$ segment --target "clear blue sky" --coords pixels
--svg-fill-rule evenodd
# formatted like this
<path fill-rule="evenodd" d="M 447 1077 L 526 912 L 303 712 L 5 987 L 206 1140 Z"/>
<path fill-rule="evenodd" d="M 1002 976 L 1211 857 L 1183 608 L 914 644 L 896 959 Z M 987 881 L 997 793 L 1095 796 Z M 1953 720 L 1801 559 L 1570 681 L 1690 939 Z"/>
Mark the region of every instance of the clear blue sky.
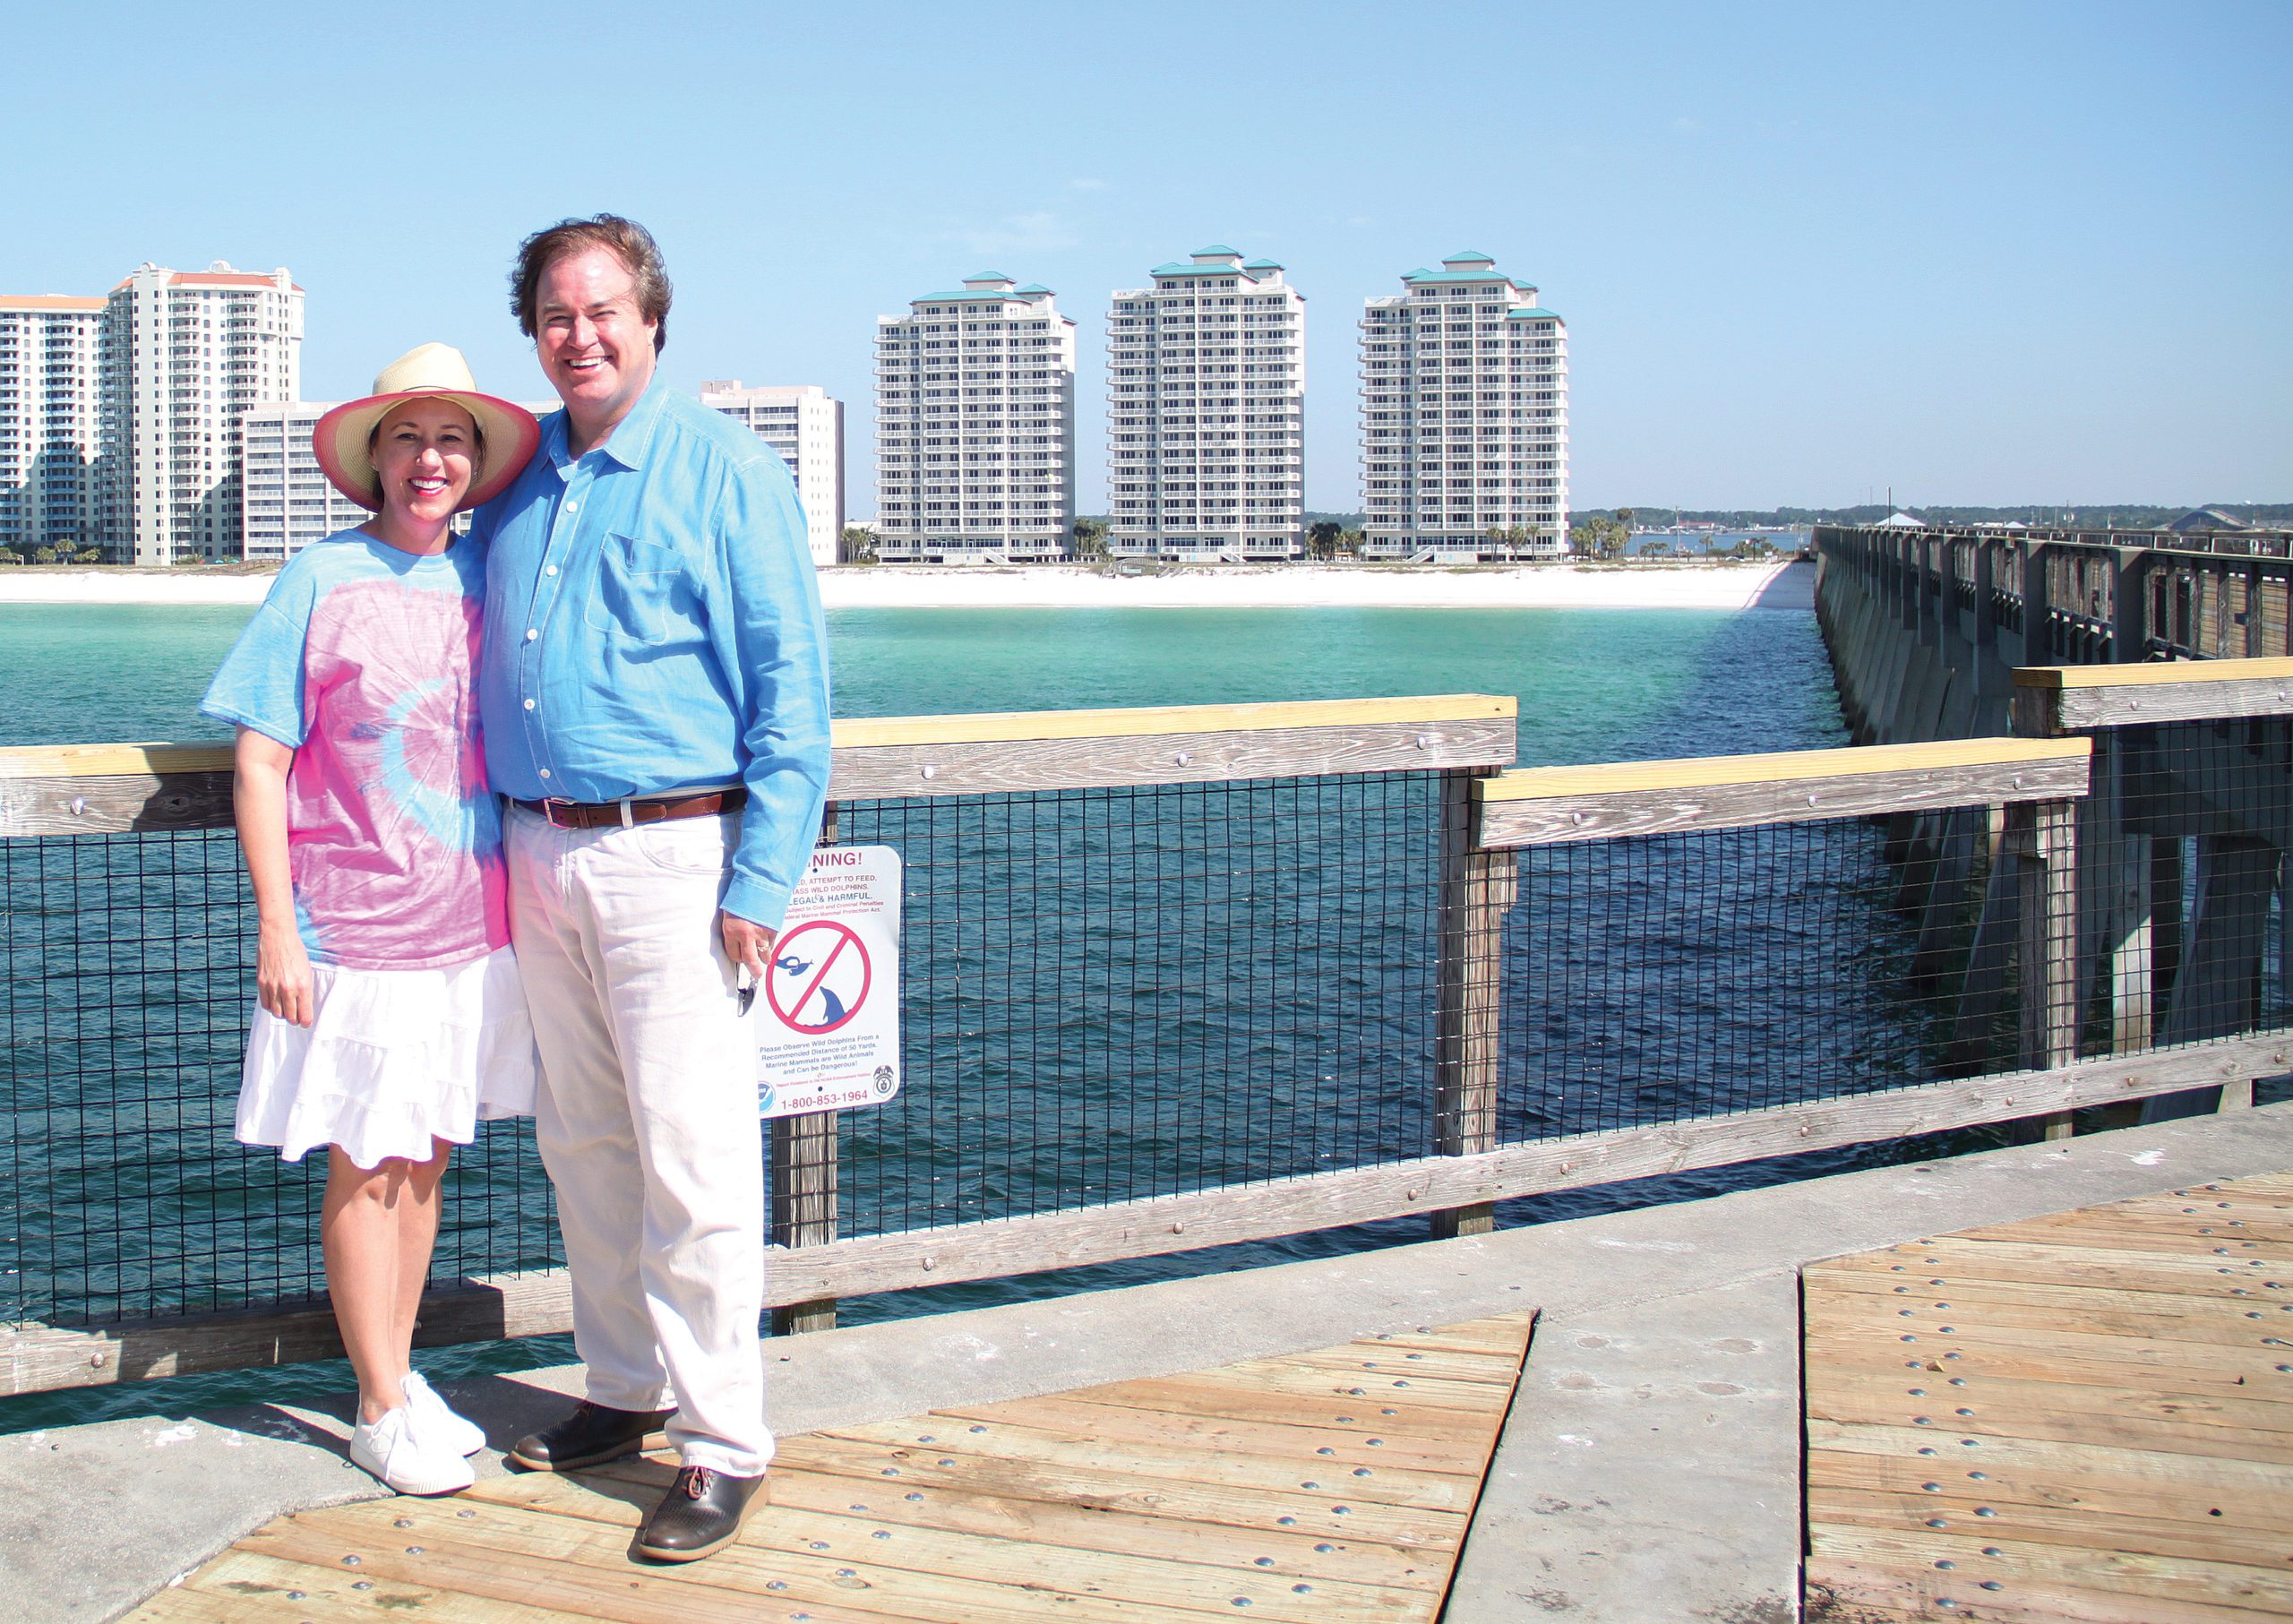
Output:
<path fill-rule="evenodd" d="M 847 402 L 852 511 L 872 512 L 872 319 L 983 267 L 1051 284 L 1079 326 L 1083 507 L 1104 503 L 1103 323 L 1110 291 L 1208 241 L 1281 260 L 1309 298 L 1309 506 L 1355 506 L 1353 321 L 1406 270 L 1469 246 L 1535 285 L 1571 326 L 1575 505 L 1848 503 L 1888 485 L 1905 502 L 2286 501 L 2293 484 L 2293 8 L 2282 4 L 1722 6 L 1171 3 L 1143 6 L 681 5 L 364 8 L 262 5 L 43 8 L 17 14 L 0 73 L 0 132 L 13 207 L 0 245 L 0 291 L 101 292 L 138 262 L 289 269 L 309 293 L 305 392 L 318 399 L 360 392 L 382 361 L 433 337 L 463 347 L 485 386 L 523 397 L 546 391 L 504 308 L 503 270 L 518 236 L 562 215 L 611 208 L 644 220 L 663 243 L 677 288 L 666 376 L 824 384 Z"/>

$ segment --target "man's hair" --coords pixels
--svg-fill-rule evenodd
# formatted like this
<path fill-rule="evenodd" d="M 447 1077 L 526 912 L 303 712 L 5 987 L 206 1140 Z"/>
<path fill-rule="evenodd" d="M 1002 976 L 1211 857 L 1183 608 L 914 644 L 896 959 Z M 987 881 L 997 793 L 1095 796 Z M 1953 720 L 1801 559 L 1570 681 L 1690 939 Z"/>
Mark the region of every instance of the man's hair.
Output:
<path fill-rule="evenodd" d="M 538 283 L 550 266 L 560 259 L 599 247 L 614 253 L 631 271 L 641 315 L 654 324 L 656 354 L 665 348 L 672 287 L 658 246 L 646 228 L 633 221 L 611 213 L 586 219 L 567 219 L 530 236 L 520 245 L 511 275 L 511 307 L 522 331 L 529 339 L 537 334 Z"/>

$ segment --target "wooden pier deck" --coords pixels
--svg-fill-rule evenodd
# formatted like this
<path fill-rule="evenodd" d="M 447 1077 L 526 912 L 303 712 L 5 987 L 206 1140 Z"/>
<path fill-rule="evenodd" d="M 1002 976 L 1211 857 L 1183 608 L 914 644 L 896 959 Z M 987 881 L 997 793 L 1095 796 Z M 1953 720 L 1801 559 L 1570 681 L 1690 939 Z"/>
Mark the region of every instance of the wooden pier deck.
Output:
<path fill-rule="evenodd" d="M 1524 1360 L 1533 1315 L 1516 1314 L 1404 1335 L 1363 1338 L 1323 1351 L 783 1439 L 765 1504 L 752 1510 L 738 1543 L 696 1565 L 664 1568 L 631 1557 L 632 1531 L 673 1474 L 666 1459 L 635 1459 L 578 1474 L 490 1477 L 458 1498 L 386 1499 L 277 1518 L 129 1616 L 150 1624 L 399 1620 L 496 1624 L 607 1619 L 622 1623 L 972 1624 L 1051 1618 L 1118 1624 L 1202 1617 L 1429 1623 L 1438 1615 Z"/>
<path fill-rule="evenodd" d="M 2293 1617 L 2293 1174 L 2237 1180 L 1911 1242 L 1804 1269 L 1809 1624 L 1888 1624 L 1900 1620 L 1993 1620 L 1997 1624 L 2211 1624 Z"/>

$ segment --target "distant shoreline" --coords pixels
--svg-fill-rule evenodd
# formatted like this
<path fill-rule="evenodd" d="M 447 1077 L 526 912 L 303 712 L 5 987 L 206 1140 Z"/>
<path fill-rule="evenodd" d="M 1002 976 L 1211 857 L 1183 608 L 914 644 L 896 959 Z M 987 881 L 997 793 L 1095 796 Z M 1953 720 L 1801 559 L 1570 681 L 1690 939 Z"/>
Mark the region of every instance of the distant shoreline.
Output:
<path fill-rule="evenodd" d="M 842 566 L 820 572 L 822 599 L 830 608 L 1376 608 L 1379 607 L 1811 609 L 1813 566 L 1791 563 L 1695 560 L 1514 566 L 1324 565 L 1164 566 L 1155 572 L 1123 576 L 1079 566 Z M 172 571 L 27 566 L 0 572 L 0 605 L 231 606 L 260 603 L 276 572 L 242 569 Z"/>

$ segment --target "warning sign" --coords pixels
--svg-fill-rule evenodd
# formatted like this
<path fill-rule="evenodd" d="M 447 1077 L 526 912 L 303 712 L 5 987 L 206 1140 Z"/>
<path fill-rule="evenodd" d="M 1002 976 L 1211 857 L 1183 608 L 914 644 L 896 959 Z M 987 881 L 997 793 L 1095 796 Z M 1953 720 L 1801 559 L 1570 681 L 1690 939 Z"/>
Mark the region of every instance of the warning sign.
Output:
<path fill-rule="evenodd" d="M 750 1013 L 758 1049 L 760 1111 L 767 1118 L 880 1104 L 897 1095 L 900 1080 L 897 956 L 902 872 L 897 851 L 887 846 L 845 846 L 817 849 L 794 895 Z"/>

